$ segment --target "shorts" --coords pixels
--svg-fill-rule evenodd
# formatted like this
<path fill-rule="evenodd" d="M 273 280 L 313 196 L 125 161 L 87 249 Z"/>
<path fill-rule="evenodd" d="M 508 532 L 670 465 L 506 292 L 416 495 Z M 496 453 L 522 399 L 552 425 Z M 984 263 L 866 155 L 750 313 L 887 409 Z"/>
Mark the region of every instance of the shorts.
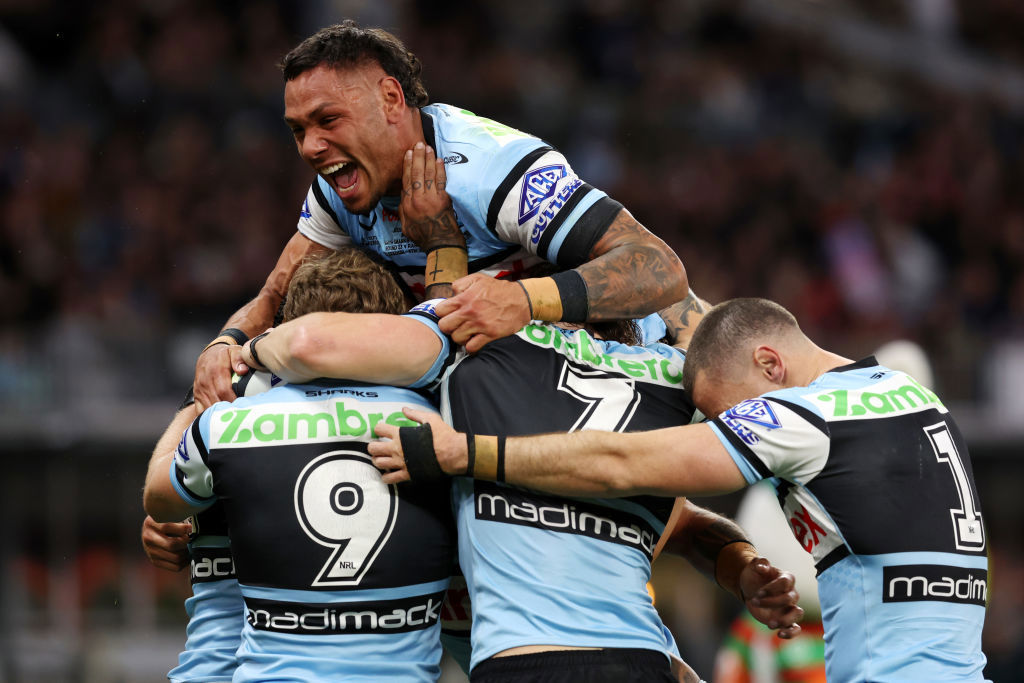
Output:
<path fill-rule="evenodd" d="M 471 683 L 642 683 L 663 681 L 667 683 L 677 683 L 666 654 L 652 650 L 638 649 L 609 648 L 600 650 L 577 650 L 557 651 L 502 657 L 492 657 L 473 668 L 470 675 Z"/>

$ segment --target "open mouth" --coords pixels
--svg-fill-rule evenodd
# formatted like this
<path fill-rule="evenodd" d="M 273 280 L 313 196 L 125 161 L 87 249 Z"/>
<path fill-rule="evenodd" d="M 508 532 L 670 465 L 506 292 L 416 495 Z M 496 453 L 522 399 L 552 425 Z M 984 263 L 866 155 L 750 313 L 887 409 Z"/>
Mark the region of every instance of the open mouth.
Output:
<path fill-rule="evenodd" d="M 343 162 L 320 169 L 320 173 L 331 180 L 338 192 L 346 192 L 352 190 L 355 186 L 358 180 L 358 166 L 353 162 Z"/>

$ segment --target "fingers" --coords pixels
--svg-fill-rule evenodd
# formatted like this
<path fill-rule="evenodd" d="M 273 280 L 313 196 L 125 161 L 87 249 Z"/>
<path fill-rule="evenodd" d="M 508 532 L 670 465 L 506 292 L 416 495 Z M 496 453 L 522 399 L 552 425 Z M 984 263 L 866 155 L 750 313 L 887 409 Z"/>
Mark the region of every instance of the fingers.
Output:
<path fill-rule="evenodd" d="M 418 142 L 414 147 L 412 155 L 409 187 L 414 195 L 421 194 L 424 190 L 424 170 L 425 146 L 422 142 Z"/>
<path fill-rule="evenodd" d="M 408 418 L 421 424 L 427 423 L 434 424 L 441 421 L 440 416 L 436 413 L 407 406 L 403 408 L 403 414 Z"/>
<path fill-rule="evenodd" d="M 194 386 L 194 394 L 197 404 L 208 406 L 221 400 L 233 400 L 234 396 L 231 386 L 231 370 L 232 366 L 227 344 L 218 344 L 209 348 L 199 356 L 196 367 L 196 374 Z"/>
<path fill-rule="evenodd" d="M 413 150 L 407 150 L 404 156 L 403 165 L 403 175 L 402 179 L 403 195 L 408 195 L 411 190 L 412 175 L 413 155 Z"/>
<path fill-rule="evenodd" d="M 435 186 L 436 178 L 436 160 L 435 153 L 432 147 L 427 146 L 424 151 L 423 164 L 423 172 L 424 190 L 436 192 L 438 188 Z"/>
<path fill-rule="evenodd" d="M 465 348 L 468 353 L 475 353 L 485 346 L 485 345 L 496 338 L 482 333 L 481 333 L 471 335 L 465 343 Z"/>
<path fill-rule="evenodd" d="M 147 516 L 143 523 L 142 534 L 142 544 L 148 558 L 153 565 L 164 570 L 176 572 L 188 565 L 189 561 L 187 546 L 187 538 L 191 528 L 190 523 L 157 523 L 151 517 Z"/>
<path fill-rule="evenodd" d="M 447 183 L 446 170 L 443 158 L 439 157 L 434 158 L 435 174 L 435 179 L 436 187 L 438 192 L 446 191 Z"/>

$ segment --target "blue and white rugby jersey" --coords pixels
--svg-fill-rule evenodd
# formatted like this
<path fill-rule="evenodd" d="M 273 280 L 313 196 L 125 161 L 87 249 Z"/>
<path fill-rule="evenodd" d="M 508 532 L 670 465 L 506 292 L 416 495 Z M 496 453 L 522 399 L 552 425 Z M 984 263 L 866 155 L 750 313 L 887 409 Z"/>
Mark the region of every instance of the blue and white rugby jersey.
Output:
<path fill-rule="evenodd" d="M 432 410 L 432 404 L 416 390 L 333 380 L 322 380 L 300 385 L 281 385 L 262 394 L 212 406 L 186 430 L 171 467 L 172 482 L 183 499 L 200 508 L 218 499 L 224 506 L 244 609 L 235 681 L 291 680 L 432 681 L 439 675 L 441 606 L 447 588 L 454 551 L 454 531 L 447 488 L 384 485 L 365 448 L 377 422 L 413 426 L 400 411 L 406 405 Z M 432 383 L 449 357 L 450 343 L 446 340 L 433 368 L 416 383 L 417 387 Z M 437 331 L 433 319 L 417 316 Z"/>
<path fill-rule="evenodd" d="M 450 105 L 432 104 L 420 109 L 425 139 L 446 162 L 447 189 L 468 248 L 469 272 L 481 272 L 495 277 L 512 275 L 544 259 L 570 269 L 588 260 L 589 252 L 623 206 L 580 179 L 563 156 L 540 139 Z M 330 185 L 317 175 L 302 206 L 297 230 L 313 241 L 333 249 L 353 244 L 377 253 L 394 263 L 411 289 L 422 298 L 425 254 L 402 234 L 398 211 L 399 197 L 385 197 L 368 216 L 349 213 Z"/>
<path fill-rule="evenodd" d="M 244 616 L 244 604 L 234 569 L 223 506 L 219 502 L 191 517 L 192 531 L 188 545 L 191 558 L 190 574 L 193 595 L 185 600 L 185 609 L 189 619 L 186 630 L 185 650 L 179 654 L 179 664 L 167 674 L 172 683 L 224 681 L 231 681 L 237 664 L 236 652 L 240 643 Z"/>
<path fill-rule="evenodd" d="M 654 548 L 670 516 L 675 499 L 644 496 L 620 499 L 569 499 L 502 484 L 456 477 L 453 492 L 458 527 L 459 555 L 472 603 L 472 666 L 504 650 L 525 645 L 638 648 L 678 653 L 646 590 Z M 596 429 L 617 431 L 653 429 L 690 423 L 695 409 L 681 386 L 684 353 L 669 346 L 634 347 L 595 339 L 584 331 L 566 331 L 549 324 L 530 324 L 515 335 L 492 342 L 474 355 L 461 357 L 442 384 L 442 412 L 458 431 L 514 435 Z"/>
<path fill-rule="evenodd" d="M 808 386 L 775 391 L 738 404 L 710 423 L 749 483 L 770 478 L 797 540 L 815 559 L 825 632 L 827 677 L 835 681 L 981 681 L 986 660 L 980 648 L 987 593 L 986 537 L 967 447 L 950 414 L 935 394 L 904 373 L 885 368 L 871 358 L 824 373 Z"/>

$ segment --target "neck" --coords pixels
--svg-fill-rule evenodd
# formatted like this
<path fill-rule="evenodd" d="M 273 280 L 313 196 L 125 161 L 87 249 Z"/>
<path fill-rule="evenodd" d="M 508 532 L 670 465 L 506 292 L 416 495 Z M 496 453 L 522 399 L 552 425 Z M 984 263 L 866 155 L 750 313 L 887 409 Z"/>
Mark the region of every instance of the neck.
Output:
<path fill-rule="evenodd" d="M 849 364 L 853 362 L 852 360 L 831 352 L 815 347 L 815 352 L 811 360 L 806 367 L 806 375 L 801 378 L 800 385 L 805 387 L 822 375 L 837 367 Z"/>

